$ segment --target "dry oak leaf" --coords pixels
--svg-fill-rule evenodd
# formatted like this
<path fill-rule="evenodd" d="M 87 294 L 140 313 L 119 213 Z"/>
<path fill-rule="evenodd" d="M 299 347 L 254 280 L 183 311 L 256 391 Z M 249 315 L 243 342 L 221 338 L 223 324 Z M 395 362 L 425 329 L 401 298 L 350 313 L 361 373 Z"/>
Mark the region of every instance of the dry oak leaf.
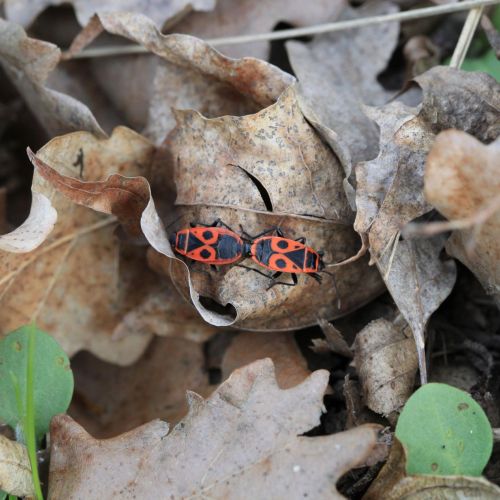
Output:
<path fill-rule="evenodd" d="M 27 222 L 11 234 L 2 236 L 3 241 L 22 245 L 20 249 L 10 248 L 1 252 L 0 267 L 0 333 L 5 334 L 32 320 L 55 337 L 70 356 L 81 349 L 88 349 L 103 359 L 120 364 L 130 364 L 144 351 L 154 332 L 143 330 L 119 339 L 113 339 L 113 331 L 119 328 L 127 314 L 161 288 L 155 274 L 147 270 L 145 248 L 119 238 L 116 232 L 116 220 L 76 205 L 58 192 L 35 171 L 32 190 L 45 198 L 34 196 L 32 211 Z M 147 174 L 155 148 L 151 143 L 130 130 L 122 128 L 116 130 L 110 139 L 100 140 L 85 132 L 75 133 L 53 139 L 39 151 L 39 157 L 50 163 L 60 172 L 71 175 L 82 175 L 82 179 L 95 180 L 104 178 L 111 172 L 125 172 L 129 175 Z M 52 232 L 43 230 L 44 242 L 40 245 L 41 233 L 27 230 L 33 225 L 30 221 L 36 219 L 40 229 L 54 224 L 54 211 L 59 215 Z M 135 193 L 126 207 L 130 208 L 141 201 Z M 127 195 L 126 189 L 115 189 L 116 200 Z M 127 211 L 120 212 L 127 226 L 134 228 L 134 224 L 126 222 Z M 47 200 L 41 207 L 38 199 Z"/>
<path fill-rule="evenodd" d="M 491 500 L 499 499 L 500 493 L 500 488 L 494 484 L 481 477 L 455 476 L 406 475 L 406 458 L 403 445 L 394 437 L 388 460 L 364 496 L 362 500 L 399 500 L 403 498 L 410 500 L 433 500 L 437 499 L 448 500 L 478 499 Z"/>
<path fill-rule="evenodd" d="M 363 426 L 344 433 L 314 438 L 299 436 L 319 423 L 323 396 L 328 380 L 328 371 L 317 371 L 296 387 L 284 391 L 277 386 L 272 362 L 266 358 L 238 370 L 206 400 L 193 393 L 189 393 L 190 414 L 169 432 L 167 423 L 154 421 L 116 438 L 100 441 L 93 438 L 67 416 L 54 417 L 51 429 L 51 459 L 49 481 L 51 498 L 77 499 L 82 498 L 129 498 L 133 497 L 166 498 L 205 497 L 226 498 L 303 498 L 306 494 L 311 498 L 343 498 L 336 492 L 335 483 L 344 472 L 364 464 L 372 464 L 384 458 L 387 447 L 378 443 L 379 426 Z"/>
<path fill-rule="evenodd" d="M 376 126 L 363 112 L 361 104 L 374 106 L 383 104 L 389 99 L 389 94 L 377 81 L 378 74 L 384 70 L 398 41 L 399 27 L 398 23 L 384 23 L 349 31 L 348 37 L 343 32 L 320 35 L 315 37 L 312 42 L 306 44 L 290 40 L 286 45 L 291 64 L 299 80 L 298 93 L 301 108 L 308 120 L 331 146 L 342 163 L 348 179 L 351 174 L 352 168 L 357 162 L 375 157 L 378 151 L 378 131 Z M 397 6 L 388 2 L 369 3 L 358 9 L 344 9 L 341 19 L 353 19 L 393 13 L 398 10 Z M 347 192 L 351 196 L 352 188 L 346 187 Z"/>
<path fill-rule="evenodd" d="M 362 388 L 366 405 L 375 412 L 386 416 L 398 411 L 403 406 L 413 390 L 418 364 L 417 354 L 414 341 L 407 325 L 401 327 L 385 319 L 380 319 L 371 322 L 357 334 L 354 345 L 355 351 L 354 360 Z"/>
<path fill-rule="evenodd" d="M 184 15 L 191 10 L 212 10 L 217 0 L 173 0 L 166 2 L 159 0 L 4 0 L 6 19 L 27 27 L 46 8 L 53 5 L 72 4 L 75 10 L 76 18 L 81 25 L 85 25 L 96 12 L 103 11 L 126 10 L 146 15 L 160 25 L 168 19 L 177 15 Z"/>
<path fill-rule="evenodd" d="M 68 53 L 69 56 L 79 51 L 104 31 L 123 37 L 142 45 L 159 58 L 158 65 L 156 69 L 149 107 L 149 116 L 145 135 L 159 144 L 176 124 L 172 109 L 195 109 L 207 116 L 240 115 L 253 113 L 275 102 L 285 89 L 295 81 L 294 77 L 272 65 L 254 58 L 231 59 L 222 55 L 205 42 L 194 37 L 179 34 L 163 35 L 151 20 L 142 15 L 124 12 L 114 12 L 97 14 L 75 39 Z M 123 64 L 122 58 L 112 64 Z M 121 102 L 126 106 L 126 94 L 122 93 L 125 99 Z"/>
<path fill-rule="evenodd" d="M 53 44 L 28 37 L 21 27 L 0 18 L 0 63 L 10 79 L 20 93 L 39 122 L 51 136 L 78 130 L 85 130 L 91 132 L 100 137 L 104 138 L 105 134 L 87 106 L 70 96 L 46 86 L 49 77 L 53 77 L 61 55 L 60 50 Z"/>
<path fill-rule="evenodd" d="M 307 363 L 296 343 L 293 333 L 289 332 L 275 332 L 271 333 L 263 332 L 243 332 L 236 335 L 232 340 L 223 357 L 221 366 L 223 379 L 228 378 L 233 371 L 258 359 L 269 358 L 274 362 L 278 386 L 283 389 L 294 387 L 306 379 L 311 373 L 307 366 Z"/>
<path fill-rule="evenodd" d="M 72 359 L 71 364 L 75 379 L 75 392 L 68 414 L 96 438 L 106 438 L 113 437 L 137 427 L 156 418 L 160 418 L 174 425 L 187 414 L 186 390 L 193 390 L 204 396 L 208 395 L 214 388 L 209 386 L 208 375 L 204 367 L 205 363 L 203 348 L 203 344 L 181 338 L 165 338 L 155 337 L 139 360 L 126 368 L 102 361 L 86 351 L 79 353 Z"/>
<path fill-rule="evenodd" d="M 278 23 L 284 22 L 294 26 L 309 26 L 334 21 L 345 6 L 345 0 L 320 1 L 312 1 L 305 7 L 303 0 L 260 0 L 256 2 L 252 0 L 218 0 L 215 8 L 210 12 L 192 12 L 171 28 L 176 32 L 189 34 L 204 39 L 237 36 L 247 34 L 264 33 L 273 31 Z M 218 45 L 218 49 L 227 56 L 235 58 L 249 56 L 265 60 L 269 58 L 270 46 L 269 42 L 249 42 L 244 44 L 228 45 Z"/>
<path fill-rule="evenodd" d="M 24 497 L 34 497 L 34 491 L 31 471 L 31 467 L 26 446 L 11 440 L 0 434 L 0 490 L 15 496 Z"/>
<path fill-rule="evenodd" d="M 486 291 L 493 296 L 500 308 L 500 244 L 499 240 L 500 228 L 500 143 L 499 139 L 489 145 L 484 145 L 472 136 L 457 130 L 448 130 L 439 134 L 428 157 L 425 172 L 425 197 L 441 213 L 451 221 L 470 219 L 469 226 L 453 232 L 446 245 L 447 252 L 459 260 L 474 272 Z"/>

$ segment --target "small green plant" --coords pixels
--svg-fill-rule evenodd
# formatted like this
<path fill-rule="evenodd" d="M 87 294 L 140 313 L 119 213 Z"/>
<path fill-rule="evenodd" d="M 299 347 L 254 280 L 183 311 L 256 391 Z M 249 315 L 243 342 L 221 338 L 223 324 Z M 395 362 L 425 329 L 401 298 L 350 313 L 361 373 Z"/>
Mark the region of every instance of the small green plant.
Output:
<path fill-rule="evenodd" d="M 396 429 L 396 436 L 405 448 L 407 459 L 406 470 L 408 474 L 455 475 L 480 476 L 492 453 L 493 435 L 490 424 L 482 408 L 465 392 L 445 384 L 437 383 L 429 383 L 418 389 L 408 400 L 399 418 Z"/>
<path fill-rule="evenodd" d="M 49 335 L 38 329 L 33 325 L 29 325 L 12 332 L 0 341 L 0 393 L 2 397 L 0 408 L 0 420 L 11 426 L 15 431 L 17 440 L 25 444 L 28 451 L 37 500 L 43 499 L 38 473 L 36 452 L 49 428 L 50 421 L 53 416 L 66 411 L 70 403 L 73 391 L 73 376 L 67 356 L 57 342 Z"/>

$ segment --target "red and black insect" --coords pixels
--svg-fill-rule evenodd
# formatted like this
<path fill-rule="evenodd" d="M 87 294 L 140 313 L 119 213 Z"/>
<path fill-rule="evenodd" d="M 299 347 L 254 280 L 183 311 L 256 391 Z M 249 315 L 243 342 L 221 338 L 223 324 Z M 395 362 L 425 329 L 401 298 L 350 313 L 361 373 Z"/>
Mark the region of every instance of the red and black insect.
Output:
<path fill-rule="evenodd" d="M 298 283 L 297 274 L 306 274 L 312 277 L 320 283 L 322 279 L 319 273 L 323 271 L 325 265 L 322 259 L 323 252 L 315 250 L 305 244 L 306 239 L 302 237 L 295 240 L 284 237 L 283 233 L 278 228 L 274 228 L 252 238 L 252 242 L 250 248 L 250 258 L 260 266 L 276 272 L 271 276 L 272 282 L 269 288 L 279 284 L 290 286 L 294 286 Z M 293 281 L 293 283 L 280 282 L 275 280 L 283 273 L 290 273 Z M 277 235 L 270 235 L 274 232 Z"/>
<path fill-rule="evenodd" d="M 196 261 L 215 266 L 220 265 L 228 265 L 236 262 L 249 253 L 249 244 L 243 241 L 241 237 L 219 219 L 212 224 L 208 225 L 192 223 L 190 228 L 177 231 L 170 236 L 169 240 L 175 252 Z"/>

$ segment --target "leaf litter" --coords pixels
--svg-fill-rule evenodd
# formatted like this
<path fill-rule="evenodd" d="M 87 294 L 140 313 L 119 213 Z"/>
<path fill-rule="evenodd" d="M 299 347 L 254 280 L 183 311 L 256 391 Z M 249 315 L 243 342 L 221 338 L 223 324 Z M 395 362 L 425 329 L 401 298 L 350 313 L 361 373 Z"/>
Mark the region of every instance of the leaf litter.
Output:
<path fill-rule="evenodd" d="M 0 63 L 34 116 L 33 125 L 54 139 L 30 158 L 35 166 L 31 212 L 22 225 L 5 224 L 1 235 L 0 320 L 2 334 L 33 319 L 56 338 L 73 358 L 77 390 L 69 413 L 85 430 L 69 417 L 55 417 L 50 438 L 52 449 L 49 493 L 53 498 L 146 496 L 273 496 L 360 497 L 367 487 L 388 499 L 436 488 L 450 496 L 472 491 L 494 496 L 496 486 L 482 479 L 405 477 L 401 455 L 373 481 L 389 448 L 376 423 L 395 424 L 402 406 L 414 390 L 418 358 L 421 379 L 452 376 L 457 365 L 468 368 L 468 387 L 494 422 L 497 390 L 491 383 L 497 352 L 493 325 L 500 324 L 491 299 L 497 291 L 495 156 L 499 126 L 499 85 L 487 75 L 439 67 L 417 74 L 444 54 L 440 47 L 430 60 L 409 53 L 409 35 L 394 22 L 285 43 L 295 77 L 265 60 L 276 62 L 276 44 L 261 42 L 221 47 L 222 54 L 194 36 L 211 37 L 272 30 L 279 21 L 299 25 L 393 13 L 405 7 L 379 1 L 354 9 L 339 2 L 313 4 L 306 14 L 301 3 L 266 2 L 266 7 L 221 1 L 195 2 L 189 10 L 182 1 L 158 12 L 156 3 L 128 2 L 126 12 L 109 12 L 110 3 L 72 3 L 83 30 L 63 56 L 56 44 L 37 39 L 14 23 L 28 25 L 50 2 L 39 1 L 30 12 L 23 3 L 6 2 L 7 21 L 0 20 Z M 290 239 L 304 236 L 315 250 L 324 250 L 328 273 L 320 286 L 308 276 L 300 276 L 298 286 L 267 289 L 270 279 L 243 267 L 213 269 L 181 259 L 171 249 L 167 236 L 194 221 L 209 223 L 219 218 L 239 233 L 256 234 L 278 225 Z M 89 61 L 70 60 L 92 42 L 105 47 L 111 34 L 142 45 L 150 55 L 118 56 Z M 476 287 L 466 308 L 452 307 L 465 270 L 453 257 L 475 272 L 489 296 Z M 387 66 L 399 89 L 409 70 L 418 75 L 400 96 L 381 86 Z M 464 180 L 458 204 L 450 178 Z M 422 32 L 435 44 L 437 39 L 427 26 Z M 37 23 L 51 19 L 54 11 L 46 11 Z M 235 332 L 223 327 L 232 326 L 257 332 Z M 458 311 L 473 311 L 464 322 Z M 7 218 L 12 193 L 7 190 Z M 444 215 L 450 222 L 430 222 Z M 427 365 L 423 348 L 428 337 Z M 4 100 L 0 84 L 0 112 Z"/>

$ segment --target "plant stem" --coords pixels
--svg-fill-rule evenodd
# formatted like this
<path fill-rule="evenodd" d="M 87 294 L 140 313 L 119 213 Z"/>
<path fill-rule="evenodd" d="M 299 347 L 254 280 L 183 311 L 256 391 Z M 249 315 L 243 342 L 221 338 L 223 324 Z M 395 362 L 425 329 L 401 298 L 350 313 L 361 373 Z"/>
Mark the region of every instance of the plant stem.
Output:
<path fill-rule="evenodd" d="M 35 493 L 37 500 L 43 500 L 43 496 L 40 483 L 38 470 L 37 457 L 36 453 L 37 447 L 35 431 L 34 385 L 34 372 L 35 354 L 36 332 L 34 323 L 32 323 L 28 340 L 28 351 L 26 381 L 26 409 L 25 428 L 24 430 L 29 459 L 31 464 L 32 476 Z"/>
<path fill-rule="evenodd" d="M 459 69 L 462 65 L 478 25 L 484 10 L 484 6 L 480 6 L 470 10 L 467 17 L 450 62 L 450 67 Z"/>

